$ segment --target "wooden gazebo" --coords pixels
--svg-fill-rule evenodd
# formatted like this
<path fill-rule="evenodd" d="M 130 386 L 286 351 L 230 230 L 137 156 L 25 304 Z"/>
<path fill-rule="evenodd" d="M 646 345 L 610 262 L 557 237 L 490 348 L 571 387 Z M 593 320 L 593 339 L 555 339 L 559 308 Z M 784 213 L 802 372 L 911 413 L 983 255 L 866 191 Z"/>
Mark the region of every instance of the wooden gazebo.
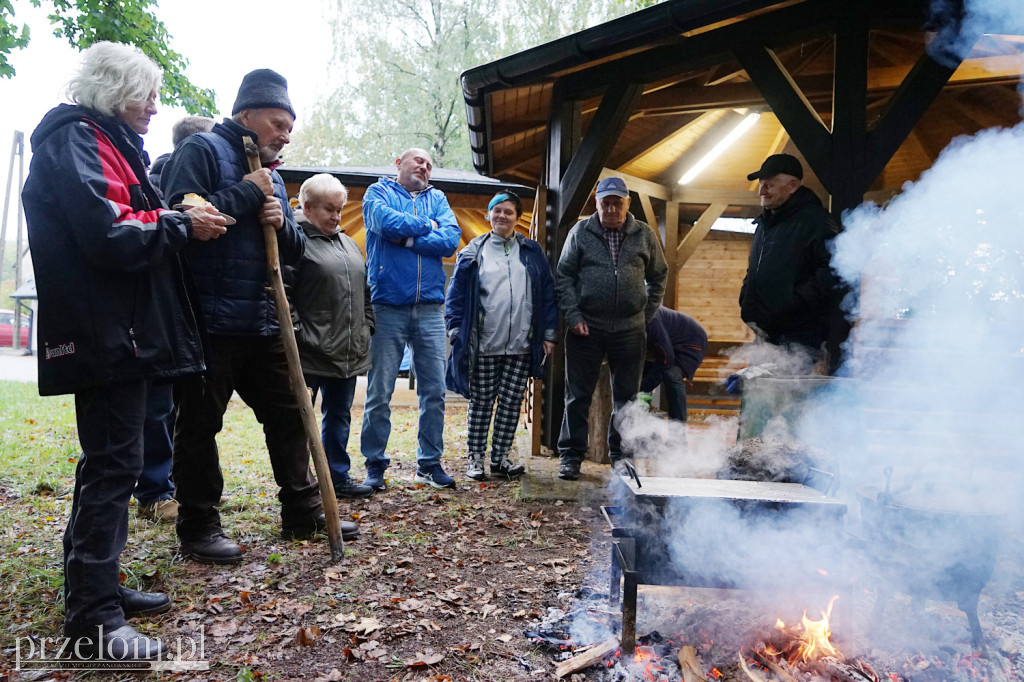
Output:
<path fill-rule="evenodd" d="M 730 344 L 750 339 L 735 302 L 745 269 L 749 236 L 723 235 L 709 229 L 720 216 L 753 217 L 759 210 L 755 187 L 744 178 L 769 154 L 786 151 L 805 162 L 807 184 L 828 202 L 835 217 L 866 199 L 884 201 L 920 175 L 954 137 L 994 126 L 1015 125 L 1020 119 L 1019 85 L 1024 68 L 1024 12 L 1010 18 L 965 16 L 962 4 L 952 0 L 668 0 L 650 8 L 470 70 L 462 75 L 475 168 L 486 176 L 538 186 L 541 237 L 554 265 L 569 227 L 592 208 L 591 192 L 600 177 L 614 173 L 626 179 L 634 195 L 633 211 L 660 230 L 672 274 L 665 303 L 694 315 L 708 330 L 713 341 Z M 553 448 L 561 412 L 562 363 L 555 362 L 543 389 L 543 443 Z M 750 128 L 687 185 L 677 181 L 743 121 Z"/>

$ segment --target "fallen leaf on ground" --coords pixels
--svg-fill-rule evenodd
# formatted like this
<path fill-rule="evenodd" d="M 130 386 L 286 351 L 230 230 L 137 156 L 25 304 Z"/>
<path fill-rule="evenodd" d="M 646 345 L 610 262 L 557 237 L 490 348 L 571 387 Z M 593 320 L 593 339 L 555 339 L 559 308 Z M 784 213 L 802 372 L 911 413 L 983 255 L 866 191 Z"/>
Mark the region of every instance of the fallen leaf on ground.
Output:
<path fill-rule="evenodd" d="M 344 628 L 347 630 L 356 634 L 365 636 L 381 628 L 382 624 L 378 619 L 370 617 L 363 617 L 359 622 Z"/>
<path fill-rule="evenodd" d="M 417 652 L 413 657 L 403 660 L 403 664 L 407 667 L 414 667 L 434 665 L 444 659 L 445 654 L 441 653 L 429 653 Z"/>
<path fill-rule="evenodd" d="M 299 627 L 296 632 L 295 639 L 296 645 L 301 646 L 312 647 L 319 638 L 322 632 L 320 627 L 315 625 L 308 627 Z"/>

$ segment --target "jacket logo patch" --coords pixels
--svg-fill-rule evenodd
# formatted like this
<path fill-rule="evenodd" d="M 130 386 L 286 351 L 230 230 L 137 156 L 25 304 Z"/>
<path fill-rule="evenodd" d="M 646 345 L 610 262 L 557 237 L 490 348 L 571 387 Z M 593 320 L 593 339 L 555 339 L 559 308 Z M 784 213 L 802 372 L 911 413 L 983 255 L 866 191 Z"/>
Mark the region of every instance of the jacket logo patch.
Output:
<path fill-rule="evenodd" d="M 47 344 L 45 351 L 45 359 L 49 360 L 50 359 L 75 354 L 76 351 L 74 342 L 68 342 L 70 343 L 61 344 L 52 348 Z"/>

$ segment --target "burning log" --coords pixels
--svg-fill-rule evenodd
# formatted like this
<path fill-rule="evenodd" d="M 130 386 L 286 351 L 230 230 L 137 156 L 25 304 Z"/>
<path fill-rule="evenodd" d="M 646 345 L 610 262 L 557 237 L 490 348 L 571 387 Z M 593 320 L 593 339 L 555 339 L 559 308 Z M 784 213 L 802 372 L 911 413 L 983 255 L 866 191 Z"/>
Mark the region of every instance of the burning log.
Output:
<path fill-rule="evenodd" d="M 620 644 L 617 637 L 613 636 L 604 641 L 569 659 L 558 665 L 555 671 L 556 677 L 560 679 L 597 663 L 603 658 L 617 649 Z"/>
<path fill-rule="evenodd" d="M 796 678 L 761 652 L 754 650 L 752 653 L 755 659 L 762 665 L 773 671 L 782 682 L 797 682 Z M 742 660 L 742 652 L 740 656 Z"/>
<path fill-rule="evenodd" d="M 738 652 L 738 662 L 740 670 L 744 673 L 751 682 L 768 682 L 765 678 L 751 669 L 744 658 L 742 651 Z"/>
<path fill-rule="evenodd" d="M 678 655 L 678 662 L 682 672 L 683 682 L 705 682 L 706 676 L 698 660 L 694 647 L 687 645 L 681 648 Z"/>

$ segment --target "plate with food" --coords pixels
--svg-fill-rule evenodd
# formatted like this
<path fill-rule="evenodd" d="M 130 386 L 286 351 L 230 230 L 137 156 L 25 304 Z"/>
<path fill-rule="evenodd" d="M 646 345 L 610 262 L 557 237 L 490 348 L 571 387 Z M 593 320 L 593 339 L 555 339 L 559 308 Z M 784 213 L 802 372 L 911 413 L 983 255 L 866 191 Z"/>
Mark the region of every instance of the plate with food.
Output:
<path fill-rule="evenodd" d="M 212 203 L 208 201 L 203 197 L 194 193 L 189 193 L 184 196 L 181 203 L 175 204 L 171 209 L 179 211 L 185 211 L 192 207 L 203 206 L 210 206 L 215 208 Z M 219 211 L 217 212 L 226 219 L 226 225 L 229 226 L 236 224 L 236 220 L 232 217 Z"/>

